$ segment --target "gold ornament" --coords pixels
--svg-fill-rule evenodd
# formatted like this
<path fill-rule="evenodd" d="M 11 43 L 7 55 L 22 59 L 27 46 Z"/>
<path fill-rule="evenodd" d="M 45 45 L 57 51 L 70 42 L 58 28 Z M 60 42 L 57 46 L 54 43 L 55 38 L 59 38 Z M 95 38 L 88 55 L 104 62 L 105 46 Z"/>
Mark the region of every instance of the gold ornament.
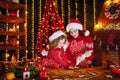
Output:
<path fill-rule="evenodd" d="M 8 74 L 7 72 L 5 76 L 6 80 L 14 80 L 15 78 L 15 74 L 13 72 L 9 72 Z"/>

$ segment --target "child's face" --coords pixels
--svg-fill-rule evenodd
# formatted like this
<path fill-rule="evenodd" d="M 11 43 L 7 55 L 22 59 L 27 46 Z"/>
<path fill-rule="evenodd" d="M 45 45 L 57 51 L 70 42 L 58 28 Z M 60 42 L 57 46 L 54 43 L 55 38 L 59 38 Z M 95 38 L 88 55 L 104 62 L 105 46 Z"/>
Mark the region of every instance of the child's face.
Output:
<path fill-rule="evenodd" d="M 66 39 L 63 39 L 58 42 L 58 46 L 56 47 L 60 48 L 64 46 L 65 40 Z"/>
<path fill-rule="evenodd" d="M 77 38 L 79 35 L 79 30 L 77 29 L 71 28 L 70 30 L 70 34 L 73 38 Z"/>

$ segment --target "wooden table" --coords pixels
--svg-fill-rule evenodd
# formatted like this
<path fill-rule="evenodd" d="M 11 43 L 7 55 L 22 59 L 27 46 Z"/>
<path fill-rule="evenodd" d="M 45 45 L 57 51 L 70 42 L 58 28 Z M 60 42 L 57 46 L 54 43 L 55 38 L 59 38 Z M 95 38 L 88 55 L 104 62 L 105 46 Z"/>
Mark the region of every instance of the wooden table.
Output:
<path fill-rule="evenodd" d="M 58 79 L 61 80 L 120 80 L 120 77 L 113 74 L 112 74 L 110 70 L 105 70 L 104 67 L 94 67 L 92 68 L 81 68 L 72 70 L 68 70 L 54 69 L 48 69 L 48 75 L 50 80 Z"/>
<path fill-rule="evenodd" d="M 82 68 L 71 70 L 56 69 L 54 69 L 48 68 L 47 70 L 48 80 L 120 80 L 120 76 L 118 76 L 114 74 L 112 74 L 110 70 L 105 70 L 104 67 L 95 67 L 91 68 Z M 0 79 L 4 80 L 5 79 L 4 75 L 0 75 Z M 32 80 L 39 80 L 39 77 L 35 78 L 29 79 Z M 18 78 L 14 80 L 23 80 L 19 78 L 20 79 L 18 79 Z"/>

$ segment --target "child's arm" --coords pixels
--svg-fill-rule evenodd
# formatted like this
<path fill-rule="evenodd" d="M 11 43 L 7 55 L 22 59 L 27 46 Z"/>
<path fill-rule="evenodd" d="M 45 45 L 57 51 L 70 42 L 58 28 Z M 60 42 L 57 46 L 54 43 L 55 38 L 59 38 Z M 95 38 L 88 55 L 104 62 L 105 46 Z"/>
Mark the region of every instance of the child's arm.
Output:
<path fill-rule="evenodd" d="M 87 51 L 85 51 L 85 53 L 80 56 L 77 57 L 76 61 L 76 65 L 78 65 L 80 63 L 86 58 L 90 56 L 91 56 L 91 55 L 93 51 L 91 50 Z"/>
<path fill-rule="evenodd" d="M 63 47 L 64 49 L 65 52 L 67 48 L 69 44 L 69 43 L 67 40 Z"/>

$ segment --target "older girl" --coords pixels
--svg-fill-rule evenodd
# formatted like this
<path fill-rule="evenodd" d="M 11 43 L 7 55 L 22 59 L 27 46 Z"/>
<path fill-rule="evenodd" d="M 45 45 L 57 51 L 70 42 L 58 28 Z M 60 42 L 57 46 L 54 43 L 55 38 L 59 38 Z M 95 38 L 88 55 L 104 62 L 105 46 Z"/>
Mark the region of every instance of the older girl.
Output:
<path fill-rule="evenodd" d="M 78 20 L 73 19 L 69 21 L 71 22 L 66 26 L 66 31 L 69 33 L 70 37 L 68 38 L 69 44 L 69 45 L 66 51 L 67 53 L 68 58 L 75 66 L 82 67 L 89 67 L 87 66 L 91 65 L 91 63 L 94 58 L 94 57 L 93 42 L 91 37 L 88 36 L 88 37 L 82 36 L 84 31 L 85 31 L 82 25 Z M 88 32 L 89 31 L 85 32 L 88 33 Z M 85 35 L 87 36 L 87 34 Z"/>

